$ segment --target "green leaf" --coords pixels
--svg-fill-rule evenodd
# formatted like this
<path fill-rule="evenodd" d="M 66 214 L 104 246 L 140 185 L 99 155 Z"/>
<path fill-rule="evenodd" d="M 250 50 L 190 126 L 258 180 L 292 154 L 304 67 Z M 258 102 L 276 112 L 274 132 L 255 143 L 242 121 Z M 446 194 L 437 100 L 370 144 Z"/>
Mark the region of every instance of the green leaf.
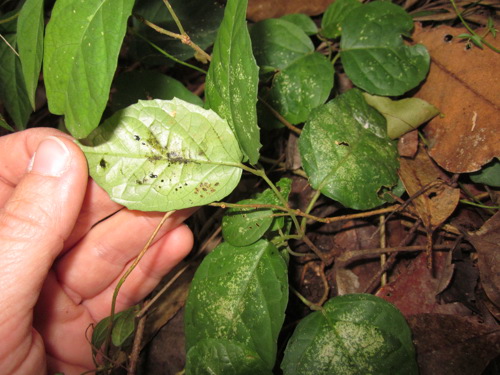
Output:
<path fill-rule="evenodd" d="M 6 40 L 0 40 L 0 98 L 18 130 L 22 130 L 26 128 L 27 123 L 32 110 L 26 89 L 20 60 L 12 48 L 17 48 L 17 39 L 16 34 L 10 34 L 4 33 L 6 29 L 0 28 L 0 32 Z"/>
<path fill-rule="evenodd" d="M 240 167 L 242 155 L 235 137 L 226 121 L 213 112 L 179 99 L 168 101 L 157 100 L 142 101 L 118 112 L 100 126 L 86 139 L 82 141 L 81 147 L 87 158 L 91 177 L 105 189 L 113 200 L 131 209 L 146 211 L 169 211 L 194 206 L 201 206 L 223 198 L 231 192 L 239 181 L 242 171 Z"/>
<path fill-rule="evenodd" d="M 253 45 L 253 51 L 256 60 L 261 70 L 280 70 L 285 68 L 296 60 L 314 51 L 314 45 L 310 39 L 301 28 L 288 21 L 281 19 L 268 19 L 257 23 L 251 28 L 250 33 Z"/>
<path fill-rule="evenodd" d="M 169 1 L 190 39 L 204 50 L 214 42 L 224 12 L 222 2 L 201 0 L 171 0 Z M 144 36 L 150 41 L 178 59 L 185 60 L 192 58 L 195 52 L 192 48 L 182 43 L 178 39 L 169 38 L 157 32 L 134 18 L 133 22 L 134 28 L 139 34 Z M 179 31 L 176 24 L 170 14 L 163 1 L 137 0 L 134 8 L 134 12 L 149 21 L 167 30 L 178 33 Z M 140 38 L 135 38 L 130 47 L 135 58 L 148 65 L 164 65 L 169 62 Z"/>
<path fill-rule="evenodd" d="M 426 48 L 422 45 L 407 46 L 403 42 L 401 34 L 408 36 L 413 27 L 413 20 L 402 8 L 389 2 L 382 2 L 378 1 L 363 5 L 351 11 L 342 23 L 341 52 L 342 62 L 347 75 L 355 85 L 372 94 L 392 96 L 401 95 L 415 87 L 426 77 L 430 63 L 430 58 Z"/>
<path fill-rule="evenodd" d="M 272 71 L 276 73 L 273 78 L 270 90 L 262 89 L 261 97 L 288 121 L 294 124 L 306 121 L 312 110 L 326 101 L 333 86 L 333 68 L 330 62 L 321 54 L 314 52 L 314 47 L 308 36 L 297 26 L 282 19 L 270 19 L 257 23 L 251 30 L 251 34 L 254 45 L 254 53 L 261 69 L 266 72 Z"/>
<path fill-rule="evenodd" d="M 232 208 L 226 211 L 222 221 L 222 232 L 224 240 L 235 246 L 245 246 L 250 245 L 260 239 L 272 226 L 272 230 L 277 230 L 283 228 L 284 224 L 284 217 L 275 218 L 274 216 L 278 211 L 274 209 L 258 208 Z M 283 205 L 272 189 L 268 188 L 253 199 L 248 199 L 237 202 L 238 204 L 255 205 L 264 204 Z M 287 202 L 291 188 L 291 180 L 287 178 L 283 178 L 275 184 L 280 193 Z"/>
<path fill-rule="evenodd" d="M 308 16 L 304 14 L 289 14 L 281 17 L 281 19 L 292 23 L 299 27 L 308 35 L 314 35 L 319 31 L 314 21 Z"/>
<path fill-rule="evenodd" d="M 363 5 L 357 0 L 337 0 L 332 3 L 328 7 L 323 16 L 321 23 L 321 30 L 320 32 L 323 37 L 334 39 L 340 36 L 342 32 L 341 25 L 342 21 L 345 19 L 349 12 Z"/>
<path fill-rule="evenodd" d="M 271 226 L 273 222 L 273 210 L 269 209 L 241 208 L 231 208 L 225 212 L 222 222 L 222 233 L 225 240 L 235 246 L 245 246 L 250 245 L 260 239 L 267 231 Z M 263 204 L 259 200 L 253 199 L 248 199 L 237 202 L 239 204 L 250 204 L 248 205 Z"/>
<path fill-rule="evenodd" d="M 204 338 L 221 339 L 234 341 L 257 353 L 264 362 L 269 370 L 273 368 L 277 350 L 277 338 L 284 320 L 288 296 L 288 280 L 285 262 L 274 245 L 261 239 L 252 245 L 245 247 L 236 247 L 224 242 L 206 257 L 198 269 L 193 280 L 186 306 L 185 317 L 186 347 L 188 351 Z"/>
<path fill-rule="evenodd" d="M 225 11 L 223 20 L 217 35 L 210 65 L 206 80 L 206 88 L 205 92 L 207 105 L 227 121 L 233 130 L 244 153 L 251 164 L 256 164 L 259 159 L 260 139 L 260 132 L 257 122 L 256 106 L 258 85 L 258 68 L 253 57 L 251 43 L 246 23 L 247 0 L 228 0 Z"/>
<path fill-rule="evenodd" d="M 310 314 L 299 323 L 288 343 L 283 361 L 281 365 L 284 375 L 375 374 L 384 374 L 405 375 L 418 374 L 418 368 L 415 358 L 415 352 L 411 337 L 411 332 L 403 316 L 394 306 L 380 298 L 370 295 L 360 294 L 356 295 L 347 295 L 334 298 L 325 303 L 323 310 Z"/>
<path fill-rule="evenodd" d="M 13 132 L 15 131 L 5 120 L 1 114 L 0 115 L 0 127 L 1 127 L 5 129 Z"/>
<path fill-rule="evenodd" d="M 44 77 L 50 111 L 55 114 L 65 115 L 65 126 L 76 139 L 85 137 L 98 126 L 107 103 L 111 84 L 117 65 L 117 60 L 127 26 L 127 20 L 131 13 L 134 0 L 58 0 L 55 4 L 46 31 L 44 55 Z"/>
<path fill-rule="evenodd" d="M 160 73 L 152 71 L 133 71 L 119 75 L 115 80 L 113 85 L 117 92 L 112 97 L 111 107 L 115 111 L 136 103 L 141 99 L 161 99 L 168 100 L 176 97 L 185 101 L 201 106 L 203 106 L 203 101 L 197 96 L 188 90 L 182 83 L 175 79 Z"/>
<path fill-rule="evenodd" d="M 390 187 L 396 184 L 398 180 L 397 171 L 398 165 L 396 144 L 387 137 L 385 120 L 381 114 L 367 104 L 359 90 L 354 89 L 334 99 L 316 110 L 306 124 L 299 139 L 299 148 L 304 169 L 313 188 L 319 190 L 328 197 L 338 201 L 347 207 L 362 210 L 370 209 L 384 203 L 377 193 L 384 187 Z"/>
<path fill-rule="evenodd" d="M 311 53 L 295 61 L 287 67 L 276 74 L 274 78 L 272 87 L 268 95 L 263 98 L 287 120 L 293 124 L 297 124 L 307 120 L 312 110 L 322 104 L 327 100 L 333 85 L 333 76 L 334 72 L 332 66 L 325 57 L 318 53 Z"/>
<path fill-rule="evenodd" d="M 387 124 L 387 130 L 388 136 L 392 139 L 398 138 L 408 132 L 415 129 L 435 116 L 439 114 L 439 110 L 435 107 L 422 99 L 416 98 L 408 98 L 400 100 L 392 100 L 386 97 L 375 96 L 365 93 L 362 94 L 368 104 L 376 109 L 386 118 Z"/>
<path fill-rule="evenodd" d="M 484 166 L 480 171 L 469 174 L 471 179 L 474 183 L 481 183 L 490 186 L 496 187 L 500 187 L 500 161 L 497 157 L 493 161 Z"/>
<path fill-rule="evenodd" d="M 272 375 L 272 371 L 270 371 L 266 365 L 255 352 L 236 342 L 219 339 L 206 339 L 199 342 L 188 351 L 186 361 L 186 375 L 204 375 L 208 374 L 227 375 Z"/>
<path fill-rule="evenodd" d="M 28 96 L 33 110 L 35 109 L 35 95 L 41 68 L 43 51 L 44 14 L 44 1 L 40 0 L 27 0 L 21 9 L 17 25 L 18 45 L 23 74 Z"/>
<path fill-rule="evenodd" d="M 135 321 L 138 310 L 137 305 L 132 307 L 120 313 L 115 319 L 112 332 L 112 342 L 114 346 L 119 347 L 123 345 L 127 339 L 131 337 L 135 331 Z"/>

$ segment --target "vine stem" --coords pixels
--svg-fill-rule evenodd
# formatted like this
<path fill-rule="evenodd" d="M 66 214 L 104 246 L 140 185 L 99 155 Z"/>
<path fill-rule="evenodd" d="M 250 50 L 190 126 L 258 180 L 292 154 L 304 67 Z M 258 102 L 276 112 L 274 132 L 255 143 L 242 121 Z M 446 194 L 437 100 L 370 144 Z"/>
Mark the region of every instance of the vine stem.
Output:
<path fill-rule="evenodd" d="M 307 299 L 299 292 L 294 288 L 295 287 L 290 286 L 289 287 L 293 294 L 295 294 L 299 299 L 299 300 L 312 310 L 315 311 L 319 311 L 323 309 L 320 305 L 315 304 Z"/>
<path fill-rule="evenodd" d="M 133 15 L 141 22 L 147 26 L 164 35 L 180 40 L 182 43 L 187 45 L 192 48 L 197 52 L 200 57 L 201 55 L 205 61 L 211 61 L 211 56 L 209 55 L 195 43 L 191 39 L 188 34 L 184 34 L 184 35 L 172 32 L 165 29 L 145 19 L 141 16 L 137 14 Z"/>
<path fill-rule="evenodd" d="M 15 19 L 19 16 L 20 12 L 18 12 L 14 14 L 13 15 L 2 20 L 0 20 L 0 25 L 3 24 L 7 23 Z"/>
<path fill-rule="evenodd" d="M 289 129 L 298 135 L 300 135 L 302 131 L 302 130 L 293 125 L 288 121 L 277 111 L 268 103 L 263 99 L 259 97 L 260 102 L 265 105 L 268 110 L 284 125 Z"/>
<path fill-rule="evenodd" d="M 170 4 L 168 0 L 163 0 L 163 1 L 171 15 L 179 30 L 182 35 L 187 35 L 180 21 L 175 12 Z"/>
<path fill-rule="evenodd" d="M 107 355 L 109 348 L 115 313 L 116 307 L 116 303 L 119 292 L 122 286 L 130 274 L 136 267 L 146 253 L 149 248 L 154 240 L 159 231 L 168 218 L 170 218 L 175 211 L 170 211 L 165 214 L 155 229 L 145 245 L 134 261 L 117 283 L 113 294 L 111 306 L 110 321 L 108 328 L 108 332 L 105 347 L 104 353 Z"/>
<path fill-rule="evenodd" d="M 470 27 L 463 17 L 461 12 L 459 10 L 455 2 L 455 0 L 450 0 L 451 3 L 457 15 L 457 16 L 468 31 L 473 35 L 479 38 L 484 44 L 497 53 L 500 53 L 500 49 L 497 48 L 491 44 L 482 37 L 476 33 Z"/>

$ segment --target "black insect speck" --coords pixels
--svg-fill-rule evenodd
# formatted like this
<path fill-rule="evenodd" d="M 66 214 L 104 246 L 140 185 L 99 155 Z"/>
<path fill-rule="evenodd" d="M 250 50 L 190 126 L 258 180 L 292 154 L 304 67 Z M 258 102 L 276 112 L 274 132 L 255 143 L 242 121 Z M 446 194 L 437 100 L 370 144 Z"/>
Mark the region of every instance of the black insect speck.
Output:
<path fill-rule="evenodd" d="M 102 168 L 106 168 L 107 166 L 107 162 L 103 159 L 101 159 L 99 163 L 100 167 Z"/>
<path fill-rule="evenodd" d="M 156 178 L 159 176 L 157 175 L 152 173 L 148 176 L 151 178 Z"/>
<path fill-rule="evenodd" d="M 141 139 L 139 135 L 134 135 L 134 139 L 137 141 L 139 141 Z"/>

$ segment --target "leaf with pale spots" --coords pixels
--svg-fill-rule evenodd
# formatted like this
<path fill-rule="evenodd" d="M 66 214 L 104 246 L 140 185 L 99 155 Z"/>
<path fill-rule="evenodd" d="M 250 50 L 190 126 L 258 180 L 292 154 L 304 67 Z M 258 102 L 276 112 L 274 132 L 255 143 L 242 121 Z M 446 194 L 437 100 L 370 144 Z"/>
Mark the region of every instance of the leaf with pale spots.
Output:
<path fill-rule="evenodd" d="M 256 108 L 258 85 L 258 69 L 252 51 L 251 43 L 246 23 L 247 0 L 228 0 L 226 7 L 223 20 L 218 31 L 212 54 L 212 59 L 207 76 L 205 93 L 207 106 L 219 114 L 222 118 L 226 119 L 233 130 L 243 152 L 251 164 L 256 164 L 260 156 L 260 130 L 257 124 L 257 113 Z"/>
<path fill-rule="evenodd" d="M 367 104 L 359 90 L 353 89 L 317 109 L 306 124 L 299 139 L 299 149 L 304 169 L 313 188 L 319 190 L 325 195 L 341 203 L 347 207 L 362 210 L 371 209 L 386 202 L 379 195 L 384 189 L 394 186 L 398 180 L 397 171 L 398 165 L 396 144 L 387 137 L 386 122 L 383 116 Z"/>
<path fill-rule="evenodd" d="M 80 146 L 85 153 L 88 161 L 90 174 L 95 181 L 106 190 L 113 200 L 129 208 L 144 211 L 170 211 L 188 207 L 204 205 L 223 198 L 235 188 L 241 176 L 241 163 L 242 155 L 235 137 L 229 125 L 214 112 L 176 98 L 172 100 L 161 100 L 141 101 L 118 112 L 105 122 L 81 142 Z"/>
<path fill-rule="evenodd" d="M 116 70 L 118 56 L 126 30 L 128 20 L 135 0 L 58 0 L 53 8 L 51 18 L 46 29 L 43 70 L 49 108 L 52 113 L 65 116 L 65 126 L 76 139 L 85 137 L 98 126 L 107 103 L 112 80 Z"/>
<path fill-rule="evenodd" d="M 325 303 L 322 309 L 309 315 L 299 323 L 288 343 L 281 367 L 285 375 L 370 374 L 385 374 L 406 375 L 419 374 L 410 329 L 403 316 L 393 305 L 375 296 L 364 294 L 353 294 L 334 298 Z"/>
<path fill-rule="evenodd" d="M 247 348 L 243 345 L 233 341 L 218 339 L 206 339 L 199 342 L 188 351 L 186 361 L 186 375 L 204 375 L 208 374 L 227 375 L 272 375 L 272 372 L 255 352 Z"/>
<path fill-rule="evenodd" d="M 346 73 L 355 85 L 372 94 L 388 96 L 394 96 L 401 95 L 418 85 L 426 76 L 429 69 L 430 58 L 426 48 L 422 45 L 407 46 L 403 42 L 402 35 L 408 38 L 413 27 L 412 17 L 402 8 L 392 3 L 379 1 L 363 5 L 349 12 L 342 23 L 341 50 L 341 58 Z"/>
<path fill-rule="evenodd" d="M 306 121 L 313 109 L 324 103 L 327 99 L 333 86 L 334 71 L 332 66 L 326 57 L 314 51 L 314 45 L 304 31 L 298 26 L 284 19 L 269 19 L 257 23 L 251 30 L 251 35 L 254 46 L 254 52 L 258 63 L 264 75 L 272 72 L 273 76 L 270 88 L 265 87 L 261 91 L 261 97 L 265 101 L 288 121 L 293 124 L 297 124 Z M 262 113 L 267 113 L 264 107 Z"/>
<path fill-rule="evenodd" d="M 240 344 L 258 354 L 269 370 L 273 368 L 276 359 L 278 335 L 284 320 L 288 296 L 288 280 L 286 264 L 274 245 L 264 240 L 260 240 L 250 246 L 236 247 L 224 242 L 206 257 L 198 269 L 193 280 L 186 306 L 185 317 L 186 348 L 188 353 L 200 340 L 209 339 L 229 340 Z"/>
<path fill-rule="evenodd" d="M 341 23 L 351 11 L 362 5 L 358 0 L 337 0 L 332 3 L 328 7 L 323 16 L 321 22 L 321 29 L 320 34 L 327 38 L 338 38 L 342 34 Z"/>

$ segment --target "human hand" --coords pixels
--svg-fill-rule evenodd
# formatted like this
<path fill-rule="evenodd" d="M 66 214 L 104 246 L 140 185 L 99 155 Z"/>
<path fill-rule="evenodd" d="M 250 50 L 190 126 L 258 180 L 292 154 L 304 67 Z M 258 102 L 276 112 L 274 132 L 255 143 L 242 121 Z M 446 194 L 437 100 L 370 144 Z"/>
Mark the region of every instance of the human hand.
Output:
<path fill-rule="evenodd" d="M 0 137 L 0 340 L 0 374 L 38 374 L 63 372 L 67 375 L 79 374 L 94 367 L 91 356 L 91 349 L 85 332 L 90 325 L 109 315 L 112 295 L 117 282 L 144 245 L 164 214 L 160 213 L 130 211 L 111 201 L 106 193 L 88 178 L 86 161 L 82 152 L 70 137 L 56 130 L 38 128 Z M 192 232 L 184 225 L 180 225 L 192 211 L 185 210 L 174 213 L 165 223 L 152 246 L 121 288 L 117 303 L 117 311 L 125 309 L 143 299 L 156 285 L 162 277 L 188 253 L 192 246 Z M 36 149 L 36 156 L 28 169 Z M 116 214 L 100 222 L 119 210 Z"/>

